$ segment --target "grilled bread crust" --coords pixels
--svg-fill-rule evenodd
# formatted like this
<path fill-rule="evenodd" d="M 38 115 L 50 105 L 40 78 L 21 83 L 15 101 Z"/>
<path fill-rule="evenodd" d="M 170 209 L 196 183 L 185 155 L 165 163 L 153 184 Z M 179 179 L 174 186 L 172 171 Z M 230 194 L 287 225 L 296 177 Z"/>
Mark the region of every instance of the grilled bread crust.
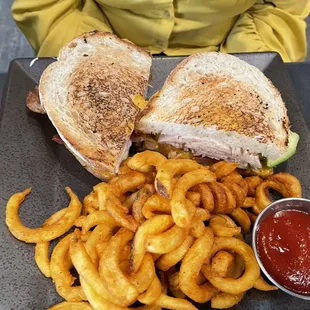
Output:
<path fill-rule="evenodd" d="M 217 137 L 219 141 L 232 146 L 236 145 L 252 152 L 271 158 L 276 158 L 286 151 L 288 142 L 290 127 L 286 108 L 279 92 L 265 75 L 258 69 L 234 56 L 215 52 L 205 52 L 190 56 L 180 63 L 169 75 L 162 89 L 151 98 L 148 109 L 137 124 L 136 129 L 144 133 L 191 136 L 200 138 Z"/>
<path fill-rule="evenodd" d="M 130 136 L 134 128 L 134 124 L 140 111 L 138 107 L 132 101 L 133 96 L 137 94 L 144 96 L 147 90 L 151 64 L 151 55 L 127 40 L 122 40 L 110 33 L 94 31 L 79 36 L 62 48 L 57 61 L 48 66 L 41 78 L 39 88 L 41 103 L 60 136 L 68 148 L 86 169 L 101 179 L 105 179 L 107 174 L 117 172 L 120 162 L 127 152 L 130 145 Z"/>

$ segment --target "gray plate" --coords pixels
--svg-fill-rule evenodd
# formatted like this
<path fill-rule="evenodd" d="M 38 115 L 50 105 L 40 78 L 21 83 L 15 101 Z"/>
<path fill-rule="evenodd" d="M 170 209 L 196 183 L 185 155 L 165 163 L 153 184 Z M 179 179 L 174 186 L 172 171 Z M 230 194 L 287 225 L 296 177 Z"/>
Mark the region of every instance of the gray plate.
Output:
<path fill-rule="evenodd" d="M 42 72 L 54 59 L 39 59 L 30 67 L 31 59 L 22 59 L 13 61 L 10 68 L 7 90 L 3 97 L 1 109 L 3 110 L 0 133 L 0 204 L 1 208 L 0 241 L 0 290 L 1 294 L 0 309 L 45 309 L 61 301 L 56 292 L 51 280 L 44 277 L 37 268 L 34 261 L 34 246 L 15 240 L 8 231 L 4 223 L 5 207 L 7 200 L 13 193 L 31 186 L 33 191 L 21 208 L 21 218 L 23 222 L 31 227 L 39 226 L 51 214 L 67 205 L 68 200 L 63 188 L 68 185 L 82 198 L 90 191 L 92 186 L 98 181 L 82 168 L 72 155 L 64 147 L 50 141 L 55 131 L 46 116 L 33 114 L 25 108 L 25 99 L 28 91 L 33 89 L 38 82 Z M 300 136 L 300 141 L 297 154 L 278 169 L 296 175 L 302 182 L 305 197 L 310 197 L 310 175 L 308 171 L 310 160 L 309 131 L 293 95 L 293 90 L 285 68 L 279 56 L 273 53 L 253 54 L 241 54 L 237 56 L 262 70 L 273 82 L 280 91 L 287 106 L 293 130 L 298 132 Z M 260 292 L 252 289 L 235 309 L 276 309 L 305 310 L 310 308 L 309 302 L 297 299 L 280 292 Z M 155 58 L 153 64 L 152 80 L 150 84 L 154 87 L 149 89 L 149 96 L 161 87 L 167 75 L 183 58 Z M 200 309 L 209 309 L 211 304 L 200 305 Z"/>

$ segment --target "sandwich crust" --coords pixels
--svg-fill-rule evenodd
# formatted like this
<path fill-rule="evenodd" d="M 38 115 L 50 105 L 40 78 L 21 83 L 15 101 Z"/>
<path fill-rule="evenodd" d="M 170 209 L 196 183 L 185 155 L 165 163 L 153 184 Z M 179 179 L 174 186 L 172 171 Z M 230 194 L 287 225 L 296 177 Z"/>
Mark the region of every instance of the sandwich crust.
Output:
<path fill-rule="evenodd" d="M 136 130 L 144 133 L 163 134 L 172 142 L 174 136 L 179 141 L 181 136 L 204 140 L 205 147 L 208 148 L 208 139 L 214 139 L 232 149 L 237 147 L 252 153 L 261 154 L 268 158 L 277 158 L 286 152 L 288 142 L 290 126 L 286 108 L 279 92 L 265 75 L 258 69 L 231 55 L 213 52 L 204 52 L 190 56 L 183 61 L 170 73 L 161 90 L 150 99 L 148 109 L 144 112 L 142 117 L 137 124 Z"/>
<path fill-rule="evenodd" d="M 183 86 L 178 93 L 175 100 L 179 102 L 186 102 L 186 104 L 181 104 L 176 114 L 168 114 L 163 110 L 156 111 L 157 118 L 164 122 L 189 125 L 195 127 L 210 127 L 214 126 L 217 130 L 234 131 L 242 135 L 252 138 L 256 138 L 261 142 L 265 143 L 269 140 L 275 140 L 274 131 L 268 122 L 268 103 L 264 103 L 262 99 L 254 89 L 251 89 L 242 83 L 225 76 L 218 76 L 214 74 L 207 75 L 209 76 L 200 77 Z M 152 99 L 147 113 L 151 115 L 154 111 L 156 104 Z"/>
<path fill-rule="evenodd" d="M 115 173 L 122 158 L 126 153 L 130 144 L 130 136 L 133 130 L 135 121 L 140 111 L 138 107 L 132 101 L 133 96 L 137 94 L 144 96 L 147 90 L 147 83 L 149 78 L 151 62 L 151 55 L 126 40 L 121 40 L 111 33 L 92 32 L 83 35 L 70 42 L 61 50 L 58 61 L 50 65 L 44 72 L 40 81 L 40 99 L 48 115 L 66 146 L 87 169 L 98 177 L 105 179 L 106 172 Z"/>

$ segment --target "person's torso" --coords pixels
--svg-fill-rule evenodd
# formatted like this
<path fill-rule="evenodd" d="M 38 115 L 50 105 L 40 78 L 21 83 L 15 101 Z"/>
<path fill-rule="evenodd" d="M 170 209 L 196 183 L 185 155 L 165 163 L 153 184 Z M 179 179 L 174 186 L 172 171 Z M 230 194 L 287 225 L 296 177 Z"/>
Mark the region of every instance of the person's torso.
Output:
<path fill-rule="evenodd" d="M 217 50 L 219 45 L 224 41 L 239 15 L 251 7 L 255 2 L 255 0 L 148 0 L 97 0 L 115 33 L 122 37 L 129 39 L 138 45 L 146 48 L 155 53 L 159 53 L 163 51 L 168 55 L 180 54 L 180 50 L 184 50 L 184 54 L 206 49 L 211 50 Z"/>

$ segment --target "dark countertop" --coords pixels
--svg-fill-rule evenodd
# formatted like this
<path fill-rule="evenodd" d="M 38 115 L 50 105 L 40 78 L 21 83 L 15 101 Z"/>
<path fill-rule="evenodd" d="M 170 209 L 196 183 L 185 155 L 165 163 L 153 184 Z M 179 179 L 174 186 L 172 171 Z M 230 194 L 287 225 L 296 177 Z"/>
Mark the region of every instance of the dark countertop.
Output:
<path fill-rule="evenodd" d="M 302 110 L 304 117 L 309 129 L 310 127 L 310 62 L 306 62 L 302 63 L 290 63 L 286 64 L 287 68 L 295 90 L 295 95 L 298 102 Z"/>
<path fill-rule="evenodd" d="M 6 81 L 7 74 L 5 73 L 0 73 L 0 103 L 1 101 L 3 91 L 4 85 Z"/>
<path fill-rule="evenodd" d="M 298 102 L 303 112 L 306 121 L 309 129 L 310 127 L 310 62 L 305 62 L 303 63 L 290 63 L 286 64 L 287 68 L 293 84 L 295 91 L 295 95 Z M 0 73 L 0 103 L 7 75 L 6 73 Z"/>

